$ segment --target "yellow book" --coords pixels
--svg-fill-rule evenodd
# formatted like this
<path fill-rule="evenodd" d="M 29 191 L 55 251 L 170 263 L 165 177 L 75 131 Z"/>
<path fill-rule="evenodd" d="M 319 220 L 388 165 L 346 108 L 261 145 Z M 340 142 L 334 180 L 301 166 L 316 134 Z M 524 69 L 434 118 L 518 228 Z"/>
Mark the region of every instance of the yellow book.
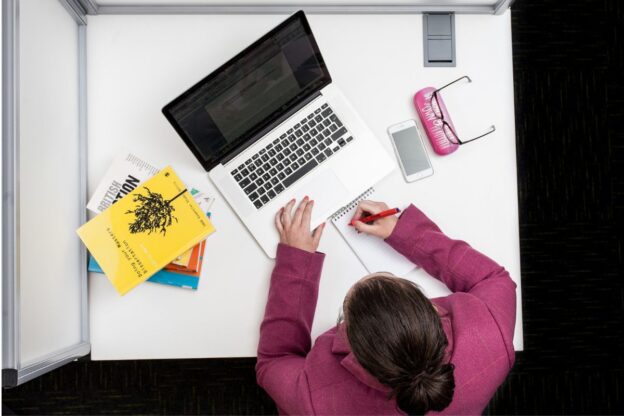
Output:
<path fill-rule="evenodd" d="M 171 167 L 167 167 L 77 230 L 78 234 L 117 291 L 122 295 L 160 270 L 179 255 L 204 239 L 214 231 L 214 227 L 195 201 L 193 197 Z"/>
<path fill-rule="evenodd" d="M 171 263 L 176 265 L 181 266 L 187 267 L 189 264 L 193 250 L 193 248 L 191 248 L 175 258 Z"/>

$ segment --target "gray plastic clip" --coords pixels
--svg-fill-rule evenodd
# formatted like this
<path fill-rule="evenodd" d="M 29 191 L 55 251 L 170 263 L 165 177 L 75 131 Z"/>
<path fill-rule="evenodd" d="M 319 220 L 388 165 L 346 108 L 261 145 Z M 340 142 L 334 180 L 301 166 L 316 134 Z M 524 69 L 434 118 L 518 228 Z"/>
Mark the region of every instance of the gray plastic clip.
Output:
<path fill-rule="evenodd" d="M 452 67 L 456 66 L 455 51 L 455 25 L 453 13 L 423 13 L 423 35 L 424 67 Z"/>

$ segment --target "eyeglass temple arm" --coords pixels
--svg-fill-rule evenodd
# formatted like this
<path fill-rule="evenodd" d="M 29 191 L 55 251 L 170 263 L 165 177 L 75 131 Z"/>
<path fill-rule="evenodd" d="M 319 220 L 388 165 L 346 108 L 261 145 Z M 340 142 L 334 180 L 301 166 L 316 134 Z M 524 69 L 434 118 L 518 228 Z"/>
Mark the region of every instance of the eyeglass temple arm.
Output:
<path fill-rule="evenodd" d="M 440 92 L 443 89 L 447 87 L 464 79 L 464 78 L 468 80 L 468 82 L 472 82 L 472 81 L 469 76 L 463 76 L 453 81 L 434 91 L 434 93 Z"/>
<path fill-rule="evenodd" d="M 460 144 L 462 144 L 462 145 L 476 140 L 492 133 L 495 131 L 496 131 L 496 129 L 494 125 L 492 125 L 487 132 L 483 134 L 465 141 L 460 140 L 459 137 L 456 136 Z"/>

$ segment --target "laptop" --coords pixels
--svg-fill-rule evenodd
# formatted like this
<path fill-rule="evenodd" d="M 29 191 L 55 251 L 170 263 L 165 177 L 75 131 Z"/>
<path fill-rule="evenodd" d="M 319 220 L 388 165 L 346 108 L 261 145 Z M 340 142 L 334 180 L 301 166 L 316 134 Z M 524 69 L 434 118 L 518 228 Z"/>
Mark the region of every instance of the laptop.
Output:
<path fill-rule="evenodd" d="M 313 229 L 368 188 L 390 173 L 394 168 L 393 161 L 332 80 L 304 13 L 300 10 L 200 81 L 163 108 L 163 113 L 207 172 L 211 180 L 267 255 L 274 259 L 279 238 L 274 224 L 276 212 L 293 198 L 300 200 L 306 195 L 315 201 L 311 223 Z"/>

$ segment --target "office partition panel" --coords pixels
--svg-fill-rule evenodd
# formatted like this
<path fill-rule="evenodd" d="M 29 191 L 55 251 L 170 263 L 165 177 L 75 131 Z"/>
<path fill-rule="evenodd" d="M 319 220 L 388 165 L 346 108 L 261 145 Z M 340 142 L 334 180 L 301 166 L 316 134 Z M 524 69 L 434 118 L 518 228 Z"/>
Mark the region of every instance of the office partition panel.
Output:
<path fill-rule="evenodd" d="M 3 2 L 3 83 L 5 90 L 3 103 L 3 385 L 13 387 L 89 352 L 86 266 L 86 252 L 75 231 L 85 220 L 86 171 L 84 118 L 79 109 L 85 105 L 81 87 L 84 83 L 84 73 L 80 64 L 84 59 L 84 26 L 79 26 L 58 0 L 8 0 Z"/>

